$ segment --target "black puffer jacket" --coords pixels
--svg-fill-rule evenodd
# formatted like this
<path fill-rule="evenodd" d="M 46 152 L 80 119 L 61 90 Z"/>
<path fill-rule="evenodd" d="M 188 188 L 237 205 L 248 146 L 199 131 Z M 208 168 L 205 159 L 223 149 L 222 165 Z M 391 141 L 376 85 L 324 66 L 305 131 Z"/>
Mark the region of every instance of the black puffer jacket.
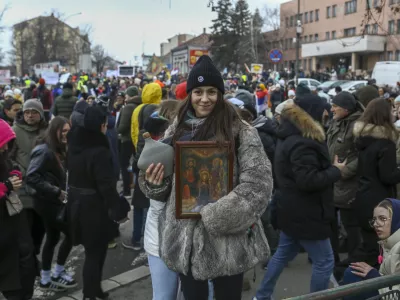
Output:
<path fill-rule="evenodd" d="M 31 154 L 31 159 L 27 173 L 26 179 L 28 185 L 32 187 L 36 192 L 34 198 L 34 208 L 41 216 L 51 222 L 55 222 L 58 214 L 63 204 L 59 199 L 62 190 L 65 190 L 66 178 L 66 174 L 63 166 L 61 160 L 57 159 L 56 154 L 52 151 L 50 149 L 47 144 L 41 144 L 34 148 Z"/>
<path fill-rule="evenodd" d="M 278 140 L 274 161 L 275 177 L 278 187 L 275 194 L 277 206 L 277 216 L 278 226 L 284 233 L 297 240 L 321 240 L 331 237 L 331 223 L 334 219 L 333 192 L 333 184 L 342 177 L 338 168 L 332 166 L 325 140 L 325 134 L 321 125 L 297 105 L 285 108 L 282 114 L 282 122 L 277 132 Z"/>
<path fill-rule="evenodd" d="M 275 150 L 276 146 L 276 139 L 277 141 L 276 134 L 277 126 L 275 122 L 273 120 L 269 119 L 264 116 L 260 115 L 262 116 L 259 116 L 254 120 L 252 125 L 257 129 L 259 135 L 265 151 L 271 163 L 273 163 Z"/>
<path fill-rule="evenodd" d="M 63 90 L 62 95 L 56 98 L 54 105 L 53 114 L 56 116 L 61 116 L 66 118 L 69 119 L 73 111 L 74 107 L 78 100 L 77 98 L 73 96 L 73 91 L 70 89 L 66 88 L 64 89 Z"/>

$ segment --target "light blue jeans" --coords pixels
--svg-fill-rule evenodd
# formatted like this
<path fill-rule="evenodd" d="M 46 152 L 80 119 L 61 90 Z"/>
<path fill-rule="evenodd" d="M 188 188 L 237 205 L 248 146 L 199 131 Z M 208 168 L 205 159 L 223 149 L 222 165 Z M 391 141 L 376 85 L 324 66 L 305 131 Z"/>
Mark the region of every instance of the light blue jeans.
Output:
<path fill-rule="evenodd" d="M 177 296 L 178 282 L 179 278 L 178 274 L 168 269 L 162 259 L 156 256 L 148 255 L 148 259 L 151 276 L 153 293 L 153 300 L 175 300 Z"/>
<path fill-rule="evenodd" d="M 286 264 L 294 259 L 300 251 L 300 246 L 302 246 L 308 254 L 312 261 L 312 274 L 310 288 L 311 293 L 323 290 L 328 289 L 331 275 L 334 268 L 334 257 L 332 248 L 329 239 L 321 240 L 296 240 L 290 237 L 281 231 L 280 234 L 278 249 L 269 262 L 267 270 L 260 286 L 256 294 L 257 300 L 270 300 L 273 294 L 276 283 Z"/>
<path fill-rule="evenodd" d="M 179 278 L 178 274 L 170 270 L 166 265 L 161 258 L 154 256 L 148 254 L 148 261 L 152 280 L 153 298 L 152 300 L 175 300 L 177 297 L 178 282 Z M 208 283 L 209 289 L 209 300 L 213 300 L 214 296 L 213 284 L 210 280 Z"/>

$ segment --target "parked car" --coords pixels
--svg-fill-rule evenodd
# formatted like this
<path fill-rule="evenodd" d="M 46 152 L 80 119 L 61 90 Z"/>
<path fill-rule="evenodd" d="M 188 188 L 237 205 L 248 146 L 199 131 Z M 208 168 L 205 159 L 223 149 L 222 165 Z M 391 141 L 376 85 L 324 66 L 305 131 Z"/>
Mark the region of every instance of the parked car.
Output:
<path fill-rule="evenodd" d="M 335 81 L 327 81 L 322 83 L 318 88 L 320 88 L 326 93 L 327 93 L 332 89 L 336 88 L 336 87 L 341 85 L 349 81 L 347 80 L 339 80 Z"/>
<path fill-rule="evenodd" d="M 298 81 L 298 83 L 306 83 L 307 86 L 310 87 L 312 86 L 317 87 L 321 85 L 321 82 L 318 81 L 314 79 L 308 78 L 299 78 Z M 289 82 L 288 80 L 288 85 L 292 85 L 295 86 L 295 80 L 290 80 Z"/>
<path fill-rule="evenodd" d="M 355 92 L 362 87 L 366 86 L 368 83 L 368 81 L 364 80 L 362 81 L 349 81 L 340 85 L 340 86 L 342 89 L 342 91 L 349 91 L 347 92 L 353 93 Z M 328 92 L 328 96 L 329 94 L 332 98 L 337 95 L 336 94 L 335 87 Z"/>

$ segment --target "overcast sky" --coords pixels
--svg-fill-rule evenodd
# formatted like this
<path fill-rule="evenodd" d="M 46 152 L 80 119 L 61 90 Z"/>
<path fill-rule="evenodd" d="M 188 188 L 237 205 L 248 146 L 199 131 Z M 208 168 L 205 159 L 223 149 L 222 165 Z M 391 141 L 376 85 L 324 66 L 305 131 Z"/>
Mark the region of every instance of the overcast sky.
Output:
<path fill-rule="evenodd" d="M 160 53 L 160 43 L 179 33 L 185 33 L 199 35 L 205 26 L 210 33 L 211 20 L 217 16 L 207 6 L 208 0 L 110 0 L 106 1 L 90 0 L 41 0 L 37 1 L 27 0 L 0 0 L 0 10 L 3 3 L 9 3 L 10 8 L 6 13 L 2 23 L 10 28 L 14 24 L 44 14 L 49 14 L 55 8 L 65 15 L 67 24 L 74 27 L 92 24 L 93 32 L 91 36 L 92 43 L 103 45 L 110 55 L 120 60 L 131 61 L 134 55 L 141 55 L 144 49 L 145 54 Z M 258 8 L 262 10 L 265 5 L 275 6 L 288 0 L 248 0 L 251 12 Z M 11 29 L 0 36 L 0 48 L 10 50 Z M 80 15 L 68 16 L 81 12 Z"/>

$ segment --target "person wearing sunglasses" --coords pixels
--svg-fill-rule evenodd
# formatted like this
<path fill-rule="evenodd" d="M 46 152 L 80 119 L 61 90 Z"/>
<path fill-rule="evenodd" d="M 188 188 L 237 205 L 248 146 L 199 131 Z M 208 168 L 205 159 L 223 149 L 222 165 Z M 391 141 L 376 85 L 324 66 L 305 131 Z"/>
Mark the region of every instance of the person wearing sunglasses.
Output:
<path fill-rule="evenodd" d="M 399 259 L 400 251 L 400 200 L 392 199 L 385 199 L 376 206 L 373 213 L 373 218 L 369 220 L 369 224 L 375 231 L 379 239 L 379 243 L 380 253 L 377 259 L 380 265 L 379 270 L 364 262 L 355 262 L 350 264 L 349 268 L 346 269 L 343 280 L 343 284 L 348 284 L 357 282 L 382 276 L 391 275 L 400 272 L 400 263 Z M 390 288 L 385 288 L 381 290 L 350 297 L 345 297 L 344 300 L 357 300 L 366 299 L 388 292 Z M 392 290 L 396 289 L 400 289 L 400 285 L 392 286 Z"/>

